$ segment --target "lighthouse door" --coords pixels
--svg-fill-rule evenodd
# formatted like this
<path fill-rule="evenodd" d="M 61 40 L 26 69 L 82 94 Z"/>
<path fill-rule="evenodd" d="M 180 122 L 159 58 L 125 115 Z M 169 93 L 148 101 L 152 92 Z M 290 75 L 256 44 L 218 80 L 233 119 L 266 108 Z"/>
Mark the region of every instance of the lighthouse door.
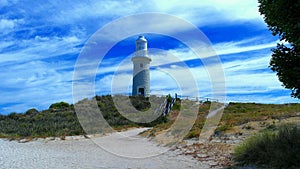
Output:
<path fill-rule="evenodd" d="M 144 94 L 144 88 L 139 88 L 138 90 L 138 94 L 144 96 L 145 92 Z"/>

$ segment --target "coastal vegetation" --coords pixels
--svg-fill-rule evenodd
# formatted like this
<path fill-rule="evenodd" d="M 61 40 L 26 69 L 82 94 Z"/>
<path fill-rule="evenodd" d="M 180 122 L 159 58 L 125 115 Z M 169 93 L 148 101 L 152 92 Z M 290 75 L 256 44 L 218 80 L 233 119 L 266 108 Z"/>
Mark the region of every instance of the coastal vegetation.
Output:
<path fill-rule="evenodd" d="M 68 105 L 70 104 L 62 102 L 60 103 L 56 103 L 51 105 L 48 110 L 39 111 L 35 109 L 30 109 L 23 114 L 12 113 L 6 116 L 2 115 L 0 117 L 0 136 L 3 137 L 15 138 L 32 137 L 44 137 L 55 136 L 70 135 L 74 135 L 85 134 L 81 127 L 76 117 L 76 113 L 75 113 L 73 105 Z"/>
<path fill-rule="evenodd" d="M 299 167 L 299 163 L 300 145 L 299 135 L 300 109 L 300 104 L 293 103 L 291 104 L 269 104 L 247 103 L 235 103 L 231 102 L 225 108 L 221 119 L 210 142 L 204 143 L 195 143 L 189 146 L 183 152 L 196 158 L 202 161 L 209 158 L 215 159 L 220 166 L 226 166 L 230 168 L 256 167 L 263 168 L 295 168 Z M 199 107 L 197 118 L 194 125 L 185 137 L 187 139 L 197 140 L 205 123 L 208 114 L 210 109 L 211 102 L 203 102 Z M 157 137 L 168 130 L 176 120 L 180 112 L 180 99 L 175 104 L 172 111 L 167 115 L 168 119 L 167 123 L 159 124 L 153 127 L 153 129 L 146 131 L 143 135 L 151 137 Z"/>
<path fill-rule="evenodd" d="M 273 126 L 275 122 L 284 119 L 291 117 L 300 116 L 300 104 L 295 103 L 287 104 L 270 104 L 248 103 L 237 103 L 231 102 L 225 108 L 221 119 L 216 129 L 215 133 L 225 133 L 231 131 L 235 126 L 239 126 L 251 122 L 260 122 L 264 127 L 268 127 Z M 205 102 L 199 105 L 199 109 L 196 121 L 192 128 L 186 136 L 186 138 L 197 138 L 201 132 L 206 120 L 206 116 L 208 115 L 210 108 L 211 102 Z M 168 129 L 175 121 L 179 113 L 180 109 L 180 99 L 174 105 L 172 111 L 167 115 L 168 120 L 167 123 L 159 124 L 154 127 L 150 132 L 153 136 L 160 131 Z M 266 124 L 265 120 L 272 121 L 267 123 Z"/>
<path fill-rule="evenodd" d="M 68 135 L 84 135 L 86 134 L 81 125 L 79 121 L 73 104 L 70 104 L 63 102 L 53 104 L 46 110 L 39 111 L 33 108 L 28 110 L 24 113 L 13 113 L 6 115 L 0 115 L 0 137 L 5 138 L 18 139 L 22 138 L 35 137 L 60 137 Z M 159 117 L 155 120 L 149 123 L 136 123 L 129 120 L 120 114 L 114 104 L 112 96 L 108 95 L 106 96 L 95 96 L 92 100 L 86 99 L 79 102 L 87 105 L 91 104 L 93 101 L 97 101 L 98 106 L 101 110 L 102 115 L 109 125 L 116 129 L 122 129 L 130 127 L 150 127 L 163 122 L 167 121 L 167 118 L 162 116 Z M 135 107 L 139 110 L 147 110 L 150 106 L 149 102 L 147 98 L 135 97 L 131 97 L 130 100 Z"/>
<path fill-rule="evenodd" d="M 268 168 L 298 168 L 300 159 L 300 137 L 299 139 L 300 131 L 300 126 L 295 124 L 284 124 L 270 129 L 266 129 L 252 136 L 240 145 L 235 148 L 234 155 L 234 159 L 238 165 L 242 166 L 247 165 L 254 165 L 259 167 Z"/>
<path fill-rule="evenodd" d="M 81 125 L 77 117 L 74 106 L 75 105 L 62 102 L 51 104 L 47 110 L 39 111 L 33 108 L 28 110 L 24 114 L 13 113 L 6 115 L 0 115 L 0 137 L 20 138 L 27 137 L 46 137 L 53 136 L 76 135 L 82 135 L 86 134 Z M 247 103 L 229 103 L 225 109 L 220 122 L 216 130 L 216 133 L 225 133 L 237 126 L 253 121 L 263 121 L 267 119 L 274 121 L 290 117 L 298 116 L 300 111 L 300 105 L 295 103 L 289 104 L 269 104 Z M 94 101 L 96 101 L 104 119 L 108 122 L 109 125 L 116 129 L 122 129 L 130 127 L 153 127 L 153 129 L 149 131 L 151 136 L 155 136 L 157 132 L 168 129 L 176 120 L 181 108 L 181 100 L 177 99 L 170 113 L 166 116 L 161 115 L 154 121 L 147 123 L 139 123 L 131 121 L 122 115 L 117 109 L 112 96 L 108 95 L 106 96 L 95 96 L 92 100 L 86 99 L 80 101 L 87 105 Z M 198 137 L 204 124 L 210 108 L 210 102 L 205 102 L 200 104 L 196 120 L 192 128 L 186 136 L 186 138 L 194 138 Z M 130 100 L 133 106 L 140 111 L 145 111 L 150 108 L 150 104 L 148 98 L 138 97 L 131 97 Z M 123 109 L 127 105 L 122 105 Z M 267 125 L 274 125 L 272 123 Z"/>

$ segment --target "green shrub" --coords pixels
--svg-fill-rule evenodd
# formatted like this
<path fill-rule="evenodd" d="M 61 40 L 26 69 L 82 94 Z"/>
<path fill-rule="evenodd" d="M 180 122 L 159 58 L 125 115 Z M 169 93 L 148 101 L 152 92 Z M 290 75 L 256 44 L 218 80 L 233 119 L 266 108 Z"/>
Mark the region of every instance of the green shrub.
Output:
<path fill-rule="evenodd" d="M 218 126 L 216 130 L 223 132 L 224 132 L 231 129 L 233 126 L 234 125 L 229 124 L 226 124 Z"/>
<path fill-rule="evenodd" d="M 181 108 L 181 102 L 178 98 L 178 101 L 177 99 L 172 108 L 172 110 L 178 110 L 178 112 Z"/>
<path fill-rule="evenodd" d="M 27 115 L 33 115 L 38 113 L 38 110 L 34 108 L 32 108 L 28 110 L 24 113 Z"/>
<path fill-rule="evenodd" d="M 52 109 L 57 109 L 68 108 L 70 105 L 68 103 L 64 102 L 61 102 L 57 103 L 51 104 L 49 108 Z"/>
<path fill-rule="evenodd" d="M 292 124 L 286 124 L 271 130 L 266 130 L 251 137 L 235 149 L 233 156 L 238 165 L 256 165 L 260 167 L 267 168 L 300 168 L 300 129 L 298 125 Z"/>
<path fill-rule="evenodd" d="M 132 104 L 136 109 L 140 111 L 144 111 L 148 110 L 151 106 L 150 102 L 148 97 L 138 96 L 132 96 L 131 95 L 130 100 Z"/>
<path fill-rule="evenodd" d="M 187 139 L 195 138 L 199 137 L 200 133 L 200 130 L 192 130 L 184 137 Z"/>

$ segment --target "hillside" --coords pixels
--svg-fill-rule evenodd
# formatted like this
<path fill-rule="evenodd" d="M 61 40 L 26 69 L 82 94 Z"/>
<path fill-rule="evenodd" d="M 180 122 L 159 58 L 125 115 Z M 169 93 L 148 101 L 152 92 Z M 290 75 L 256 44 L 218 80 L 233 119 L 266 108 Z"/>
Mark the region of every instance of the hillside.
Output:
<path fill-rule="evenodd" d="M 277 123 L 278 123 L 292 117 L 300 117 L 300 104 L 295 103 L 287 104 L 270 104 L 248 103 L 229 103 L 227 107 L 225 108 L 220 122 L 215 132 L 217 134 L 223 134 L 234 131 L 237 126 L 244 125 L 248 123 L 260 123 L 261 128 L 267 127 L 271 127 Z M 194 138 L 198 137 L 205 122 L 208 113 L 210 108 L 210 102 L 206 102 L 200 105 L 196 121 L 186 138 Z M 180 110 L 180 101 L 177 101 L 174 106 L 172 110 L 167 117 L 170 120 L 166 123 L 157 125 L 150 132 L 152 133 L 149 135 L 155 135 L 155 133 L 163 130 L 167 129 L 175 122 Z M 251 127 L 249 126 L 245 128 L 251 129 Z"/>
<path fill-rule="evenodd" d="M 74 105 L 62 102 L 52 104 L 47 110 L 39 111 L 35 109 L 30 109 L 22 114 L 12 113 L 8 115 L 0 115 L 0 137 L 6 137 L 14 139 L 14 138 L 18 139 L 28 137 L 28 138 L 37 137 L 63 137 L 67 135 L 82 135 L 86 134 L 79 122 L 74 108 Z M 167 119 L 164 117 L 160 117 L 154 121 L 150 123 L 136 123 L 129 120 L 124 117 L 118 112 L 111 96 L 107 95 L 108 96 L 96 96 L 91 100 L 85 99 L 76 103 L 89 106 L 89 104 L 92 104 L 96 99 L 98 106 L 102 111 L 102 115 L 109 125 L 117 129 L 121 129 L 129 127 L 136 127 L 141 126 L 150 127 L 155 125 L 158 123 L 163 123 Z M 133 105 L 139 110 L 147 110 L 150 105 L 146 98 L 136 97 L 131 97 L 130 99 Z M 92 120 L 87 118 L 83 120 Z M 87 109 L 88 112 L 88 106 Z"/>
<path fill-rule="evenodd" d="M 81 135 L 86 134 L 82 128 L 79 122 L 73 105 L 69 105 L 68 103 L 61 102 L 52 104 L 47 110 L 38 111 L 35 109 L 30 109 L 23 114 L 12 113 L 8 115 L 0 115 L 0 137 L 18 138 L 31 137 L 44 137 L 55 136 L 60 137 L 68 135 Z M 246 103 L 230 103 L 225 109 L 221 120 L 215 134 L 223 134 L 233 132 L 242 132 L 237 129 L 237 126 L 248 124 L 250 125 L 243 127 L 249 131 L 252 129 L 259 129 L 271 126 L 286 118 L 300 116 L 300 104 L 268 104 Z M 119 113 L 115 105 L 114 104 L 112 96 L 106 95 L 108 96 L 96 96 L 91 100 L 85 99 L 79 102 L 87 105 L 91 104 L 92 100 L 96 100 L 104 118 L 110 125 L 116 129 L 121 129 L 129 127 L 136 127 L 140 126 L 151 127 L 155 127 L 151 130 L 144 134 L 146 135 L 155 136 L 158 132 L 169 128 L 173 123 L 175 121 L 181 107 L 180 104 L 180 100 L 177 100 L 170 113 L 165 117 L 161 116 L 151 123 L 136 123 L 129 120 Z M 197 138 L 205 122 L 205 118 L 208 113 L 211 104 L 207 102 L 200 105 L 196 121 L 192 128 L 188 133 L 185 138 Z M 149 102 L 146 98 L 138 97 L 131 97 L 132 104 L 139 110 L 147 110 L 150 106 Z M 250 122 L 258 124 L 251 126 Z M 127 108 L 126 105 L 122 105 L 123 107 Z M 260 128 L 256 126 L 261 126 Z"/>
<path fill-rule="evenodd" d="M 229 168 L 240 168 L 235 166 L 236 164 L 233 158 L 234 151 L 237 146 L 244 143 L 248 138 L 264 132 L 277 132 L 279 127 L 285 124 L 300 124 L 300 104 L 268 104 L 246 103 L 229 103 L 227 107 L 224 109 L 224 113 L 214 134 L 207 142 L 199 142 L 198 138 L 205 121 L 210 108 L 210 103 L 207 102 L 200 105 L 196 121 L 192 128 L 185 137 L 185 140 L 179 142 L 173 146 L 173 151 L 190 156 L 191 156 L 205 164 L 207 164 L 211 167 L 223 168 L 226 166 Z M 142 133 L 143 136 L 148 137 L 161 143 L 166 144 L 170 143 L 168 132 L 168 129 L 174 124 L 179 113 L 180 107 L 179 101 L 177 101 L 173 109 L 168 115 L 169 122 L 156 125 L 153 129 Z M 168 136 L 164 138 L 160 136 Z"/>

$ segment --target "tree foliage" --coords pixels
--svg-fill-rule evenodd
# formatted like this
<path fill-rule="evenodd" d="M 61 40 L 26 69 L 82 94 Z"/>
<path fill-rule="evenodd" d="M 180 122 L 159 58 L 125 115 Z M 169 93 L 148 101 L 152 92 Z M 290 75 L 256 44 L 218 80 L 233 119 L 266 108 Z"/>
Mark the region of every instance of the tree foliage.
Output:
<path fill-rule="evenodd" d="M 300 9 L 300 0 L 258 0 L 259 4 L 259 11 L 264 17 L 264 19 L 268 26 L 274 36 L 279 34 L 280 42 L 275 49 L 272 49 L 272 58 L 270 62 L 270 68 L 277 73 L 278 78 L 282 82 L 284 87 L 292 91 L 291 95 L 296 98 L 300 98 Z"/>

